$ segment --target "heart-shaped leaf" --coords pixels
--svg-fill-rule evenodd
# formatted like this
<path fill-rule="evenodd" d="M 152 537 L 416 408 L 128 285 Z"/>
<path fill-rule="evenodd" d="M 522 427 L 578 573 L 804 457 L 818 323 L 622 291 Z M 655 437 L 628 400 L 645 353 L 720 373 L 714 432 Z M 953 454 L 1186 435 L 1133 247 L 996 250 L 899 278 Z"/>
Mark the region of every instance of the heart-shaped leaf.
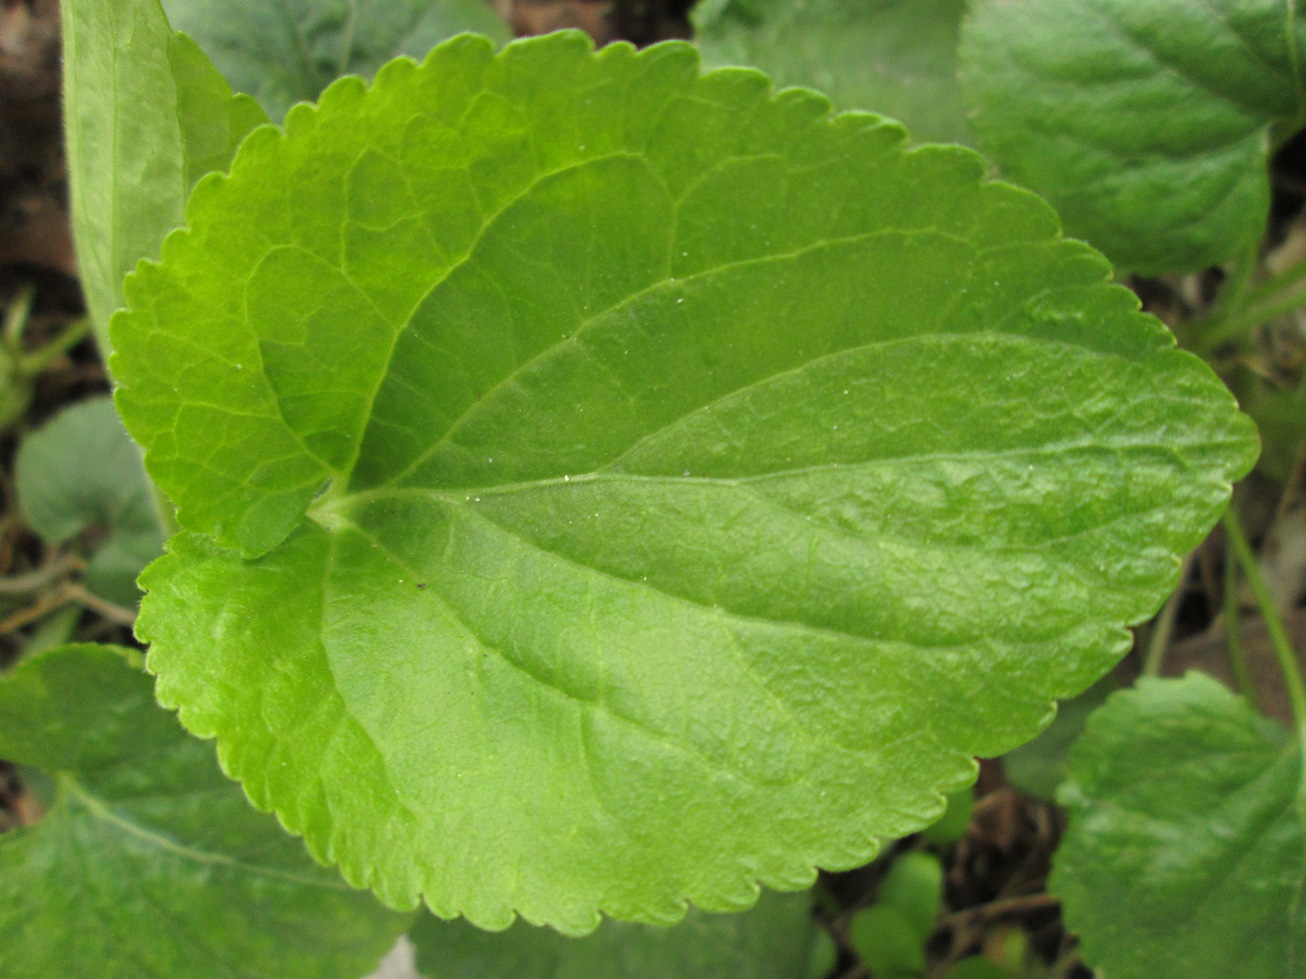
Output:
<path fill-rule="evenodd" d="M 426 979 L 700 979 L 801 979 L 819 933 L 811 914 L 810 894 L 764 894 L 753 908 L 741 914 L 711 915 L 692 911 L 674 928 L 623 922 L 605 922 L 593 934 L 581 939 L 565 937 L 554 931 L 517 923 L 505 933 L 484 932 L 464 922 L 445 922 L 428 915 L 421 917 L 411 932 L 418 967 Z"/>
<path fill-rule="evenodd" d="M 1199 269 L 1224 259 L 1262 234 L 1269 206 L 1268 155 L 1275 142 L 1300 128 L 1306 108 L 1299 50 L 1306 35 L 1306 21 L 1281 0 L 979 0 L 962 33 L 962 89 L 974 110 L 972 121 L 983 148 L 997 159 L 1005 175 L 1046 195 L 1062 216 L 1068 231 L 1084 238 L 1130 270 L 1148 274 Z"/>
<path fill-rule="evenodd" d="M 983 180 L 983 160 L 955 146 L 905 152 L 901 128 L 797 90 L 774 97 L 764 76 L 741 69 L 701 76 L 691 45 L 592 50 L 574 33 L 494 48 L 467 37 L 383 69 L 371 91 L 350 78 L 245 142 L 229 176 L 201 183 L 162 260 L 128 281 L 132 309 L 115 320 L 120 409 L 188 529 L 147 572 L 141 621 L 161 697 L 197 735 L 218 737 L 225 767 L 322 857 L 390 902 L 504 928 L 513 912 L 577 933 L 613 917 L 674 921 L 689 898 L 708 911 L 750 906 L 760 881 L 781 890 L 807 886 L 817 866 L 850 867 L 940 815 L 944 793 L 974 778 L 973 754 L 997 754 L 1035 734 L 1055 698 L 1077 692 L 1106 670 L 1175 583 L 1179 554 L 1198 542 L 1255 456 L 1255 435 L 1223 385 L 1117 286 L 1096 252 L 1060 238 L 1050 209 L 1027 192 Z"/>
<path fill-rule="evenodd" d="M 355 979 L 378 961 L 407 924 L 407 918 L 384 909 L 367 894 L 351 891 L 335 874 L 319 867 L 271 818 L 252 809 L 239 789 L 220 774 L 211 747 L 192 739 L 153 701 L 151 680 L 140 670 L 137 652 L 105 646 L 64 646 L 29 658 L 0 680 L 0 757 L 46 770 L 56 793 L 48 811 L 37 824 L 0 835 L 0 962 L 6 979 L 94 976 L 98 979 L 267 979 Z"/>
<path fill-rule="evenodd" d="M 164 0 L 172 25 L 195 39 L 235 89 L 251 94 L 278 120 L 293 102 L 315 99 L 329 83 L 346 72 L 370 77 L 382 64 L 400 55 L 421 56 L 438 43 L 460 32 L 475 31 L 506 42 L 508 30 L 485 0 L 277 0 Z"/>
<path fill-rule="evenodd" d="M 1069 777 L 1058 796 L 1070 811 L 1070 826 L 1057 854 L 1050 889 L 1062 898 L 1068 924 L 1081 934 L 1085 959 L 1116 979 L 1223 979 L 1234 976 L 1262 979 L 1299 979 L 1306 967 L 1306 779 L 1301 744 L 1208 676 L 1192 672 L 1181 680 L 1142 680 L 1135 690 L 1115 694 L 1091 719 L 1071 754 Z"/>
<path fill-rule="evenodd" d="M 957 51 L 965 0 L 808 0 L 704 0 L 694 9 L 695 37 L 706 64 L 714 66 L 734 64 L 757 67 L 769 73 L 777 84 L 811 86 L 828 94 L 839 107 L 872 110 L 901 120 L 918 140 L 970 143 L 972 138 L 957 77 Z"/>

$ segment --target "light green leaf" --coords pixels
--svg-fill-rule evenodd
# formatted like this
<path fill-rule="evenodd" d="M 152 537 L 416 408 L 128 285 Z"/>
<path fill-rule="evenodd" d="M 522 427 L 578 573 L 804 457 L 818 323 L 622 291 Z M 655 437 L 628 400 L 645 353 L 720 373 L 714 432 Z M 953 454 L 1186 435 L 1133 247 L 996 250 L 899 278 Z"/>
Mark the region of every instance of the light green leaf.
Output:
<path fill-rule="evenodd" d="M 899 909 L 890 905 L 878 903 L 858 911 L 849 922 L 848 939 L 858 957 L 876 979 L 911 979 L 923 976 L 926 962 L 922 939 Z"/>
<path fill-rule="evenodd" d="M 253 95 L 274 118 L 281 119 L 291 103 L 315 99 L 327 85 L 346 72 L 371 77 L 383 63 L 403 54 L 420 58 L 435 45 L 461 32 L 472 31 L 487 35 L 501 43 L 509 39 L 507 27 L 485 0 L 278 0 L 164 0 L 172 24 L 195 39 L 235 89 Z"/>
<path fill-rule="evenodd" d="M 969 144 L 973 140 L 957 78 L 957 49 L 966 0 L 739 0 L 704 0 L 694 9 L 695 39 L 708 66 L 747 65 L 767 71 L 777 84 L 810 86 L 827 93 L 840 108 L 872 110 L 902 121 L 918 140 Z"/>
<path fill-rule="evenodd" d="M 190 40 L 172 33 L 158 0 L 64 0 L 62 7 L 64 54 L 64 109 L 73 224 L 82 286 L 102 353 L 109 354 L 108 324 L 111 313 L 122 304 L 121 281 L 140 259 L 156 257 L 165 235 L 182 223 L 183 205 L 194 183 L 209 170 L 224 169 L 241 137 L 267 118 L 250 98 L 233 95 L 217 72 Z"/>
<path fill-rule="evenodd" d="M 754 908 L 739 914 L 713 915 L 691 910 L 680 924 L 671 928 L 633 923 L 606 922 L 587 938 L 569 938 L 552 931 L 519 922 L 503 933 L 484 932 L 462 921 L 446 922 L 424 914 L 409 935 L 417 948 L 417 965 L 428 979 L 702 979 L 801 979 L 818 929 L 812 917 L 810 895 L 764 893 Z"/>
<path fill-rule="evenodd" d="M 134 607 L 140 597 L 134 581 L 142 569 L 162 552 L 163 541 L 138 451 L 125 432 L 110 398 L 101 396 L 64 409 L 52 421 L 23 438 L 16 457 L 15 472 L 18 501 L 28 525 L 48 544 L 63 544 L 91 527 L 102 534 L 86 567 L 86 586 L 98 595 L 123 606 Z"/>
<path fill-rule="evenodd" d="M 1285 0 L 978 0 L 964 29 L 961 53 L 963 90 L 974 111 L 972 121 L 984 149 L 996 159 L 1007 176 L 1044 194 L 1061 214 L 1068 232 L 1084 238 L 1129 270 L 1147 274 L 1195 270 L 1219 262 L 1262 234 L 1269 210 L 1268 155 L 1276 140 L 1300 128 L 1305 107 L 1299 49 L 1306 25 Z"/>
<path fill-rule="evenodd" d="M 149 678 L 139 670 L 139 654 L 109 646 L 66 646 L 34 656 L 0 679 L 0 757 L 43 769 L 53 777 L 57 796 L 44 818 L 34 826 L 0 835 L 0 972 L 8 979 L 91 977 L 99 979 L 354 979 L 375 964 L 408 922 L 311 862 L 300 843 L 255 809 L 215 765 L 212 747 L 189 737 L 154 702 Z"/>
<path fill-rule="evenodd" d="M 202 182 L 187 211 L 192 225 L 128 283 L 132 309 L 115 320 L 120 408 L 187 530 L 147 572 L 141 621 L 162 698 L 196 734 L 219 737 L 226 768 L 319 854 L 391 903 L 506 928 L 514 911 L 573 933 L 594 927 L 600 910 L 624 919 L 675 921 L 688 898 L 709 912 L 750 906 L 758 881 L 784 891 L 810 885 L 816 866 L 850 868 L 941 814 L 944 793 L 974 780 L 973 754 L 998 754 L 1036 733 L 1055 698 L 1087 687 L 1128 647 L 1124 624 L 1146 618 L 1173 588 L 1180 554 L 1198 542 L 1255 456 L 1255 437 L 1223 385 L 1115 286 L 1100 255 L 1059 237 L 1050 210 L 1026 191 L 984 181 L 981 158 L 955 146 L 904 152 L 901 129 L 861 113 L 831 117 L 825 100 L 800 90 L 773 97 L 763 75 L 738 69 L 700 77 L 691 45 L 591 50 L 581 34 L 520 41 L 496 57 L 488 41 L 455 39 L 420 66 L 392 62 L 371 91 L 352 79 L 245 142 L 229 178 Z"/>
<path fill-rule="evenodd" d="M 1084 959 L 1116 979 L 1300 979 L 1306 969 L 1306 830 L 1306 784 L 1301 745 L 1211 678 L 1192 672 L 1181 680 L 1141 680 L 1136 689 L 1116 694 L 1093 716 L 1071 754 L 1069 779 L 1058 795 L 1070 811 L 1070 825 L 1057 855 L 1050 890 L 1061 897 L 1068 925 L 1081 935 Z"/>
<path fill-rule="evenodd" d="M 894 860 L 880 885 L 877 902 L 898 911 L 917 937 L 919 943 L 923 945 L 931 933 L 942 904 L 943 890 L 943 869 L 940 860 L 932 854 L 918 851 L 903 854 Z"/>

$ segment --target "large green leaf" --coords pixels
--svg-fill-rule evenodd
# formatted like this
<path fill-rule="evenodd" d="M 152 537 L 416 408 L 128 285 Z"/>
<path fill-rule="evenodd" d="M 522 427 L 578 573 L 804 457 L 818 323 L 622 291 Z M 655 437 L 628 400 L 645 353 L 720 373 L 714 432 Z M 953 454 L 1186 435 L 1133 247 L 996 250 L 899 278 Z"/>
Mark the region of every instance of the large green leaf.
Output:
<path fill-rule="evenodd" d="M 1301 744 L 1209 677 L 1192 672 L 1180 681 L 1143 679 L 1135 690 L 1116 694 L 1091 719 L 1071 755 L 1069 779 L 1058 795 L 1070 811 L 1070 826 L 1058 853 L 1050 889 L 1061 896 L 1068 924 L 1081 934 L 1085 959 L 1115 979 L 1299 979 L 1306 971 L 1306 781 Z"/>
<path fill-rule="evenodd" d="M 1288 0 L 978 0 L 962 34 L 962 83 L 982 147 L 996 158 L 1006 175 L 1046 195 L 1060 213 L 1069 232 L 1083 237 L 1130 270 L 1145 273 L 1195 270 L 1219 261 L 1261 236 L 1268 212 L 1267 156 L 1276 138 L 1299 128 L 1306 108 L 1299 51 L 1306 24 Z"/>
<path fill-rule="evenodd" d="M 505 42 L 508 37 L 507 27 L 484 0 L 277 0 L 163 0 L 174 27 L 192 36 L 213 60 L 234 88 L 254 95 L 273 117 L 281 118 L 293 102 L 315 99 L 327 85 L 346 72 L 370 77 L 382 64 L 401 54 L 420 57 L 437 44 L 460 32 L 475 31 Z"/>
<path fill-rule="evenodd" d="M 73 221 L 80 275 L 98 342 L 107 355 L 109 317 L 122 304 L 121 281 L 140 259 L 155 257 L 166 234 L 181 224 L 184 203 L 195 181 L 211 170 L 224 169 L 241 137 L 267 118 L 251 99 L 233 93 L 192 41 L 171 31 L 158 0 L 64 0 L 62 7 L 64 54 L 64 103 Z"/>
<path fill-rule="evenodd" d="M 487 933 L 462 921 L 445 922 L 428 915 L 422 916 L 410 934 L 417 951 L 417 966 L 428 979 L 694 979 L 802 979 L 818 931 L 811 915 L 810 895 L 764 893 L 755 907 L 738 915 L 710 915 L 692 910 L 681 923 L 673 928 L 607 921 L 588 937 L 577 939 L 519 922 L 505 933 Z"/>
<path fill-rule="evenodd" d="M 702 0 L 694 10 L 695 38 L 708 65 L 742 64 L 766 70 L 778 84 L 811 86 L 828 93 L 839 107 L 872 110 L 902 120 L 919 140 L 970 143 L 972 138 L 957 78 L 957 49 L 966 0 L 740 0 Z"/>
<path fill-rule="evenodd" d="M 320 855 L 391 902 L 504 928 L 513 911 L 574 933 L 595 926 L 600 908 L 619 918 L 674 921 L 687 897 L 708 911 L 751 905 L 758 881 L 783 890 L 810 884 L 815 866 L 850 867 L 940 815 L 945 792 L 974 778 L 973 754 L 998 754 L 1032 735 L 1050 714 L 1049 700 L 1087 687 L 1128 645 L 1123 625 L 1149 615 L 1174 585 L 1178 554 L 1199 541 L 1256 453 L 1253 432 L 1217 379 L 1107 279 L 1107 263 L 1082 244 L 1060 240 L 1051 211 L 1026 191 L 983 181 L 984 162 L 960 147 L 904 151 L 900 128 L 862 113 L 835 117 L 813 92 L 772 95 L 763 75 L 741 69 L 700 76 L 692 46 L 591 50 L 581 34 L 518 42 L 496 57 L 489 42 L 464 37 L 439 48 L 423 66 L 392 62 L 371 91 L 349 78 L 244 144 L 229 178 L 202 183 L 187 210 L 192 225 L 129 282 L 132 309 L 115 320 L 120 408 L 187 530 L 146 574 L 140 626 L 163 699 L 197 735 L 218 737 L 225 767 Z"/>
<path fill-rule="evenodd" d="M 43 427 L 24 437 L 15 459 L 15 480 L 18 502 L 30 527 L 49 544 L 63 544 L 91 527 L 101 532 L 85 572 L 87 586 L 95 593 L 121 605 L 134 607 L 140 597 L 134 581 L 142 569 L 162 552 L 163 540 L 138 451 L 124 430 L 110 398 L 99 397 L 67 407 Z"/>
<path fill-rule="evenodd" d="M 0 757 L 44 769 L 54 780 L 57 795 L 38 824 L 0 835 L 0 973 L 8 979 L 91 977 L 98 979 L 332 979 L 354 979 L 375 964 L 408 922 L 313 863 L 298 841 L 286 835 L 273 819 L 252 809 L 238 788 L 221 776 L 210 745 L 193 740 L 153 702 L 152 685 L 132 651 L 100 646 L 66 646 L 34 656 L 0 679 Z"/>

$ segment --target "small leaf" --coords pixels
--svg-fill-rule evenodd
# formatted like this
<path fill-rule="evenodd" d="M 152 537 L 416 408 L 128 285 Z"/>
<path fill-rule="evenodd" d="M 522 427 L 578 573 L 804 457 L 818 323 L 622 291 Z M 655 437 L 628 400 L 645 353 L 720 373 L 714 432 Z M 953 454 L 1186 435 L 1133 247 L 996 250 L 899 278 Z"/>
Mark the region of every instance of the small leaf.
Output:
<path fill-rule="evenodd" d="M 1026 794 L 1051 801 L 1064 778 L 1069 751 L 1082 732 L 1089 717 L 1119 685 L 1114 676 L 1108 676 L 1079 695 L 1058 705 L 1055 718 L 1036 738 L 1002 757 L 1003 771 L 1010 784 Z"/>
<path fill-rule="evenodd" d="M 313 863 L 300 845 L 270 818 L 251 809 L 239 789 L 224 778 L 215 763 L 212 747 L 189 737 L 153 701 L 150 679 L 138 669 L 138 653 L 105 646 L 66 646 L 33 656 L 0 679 L 0 757 L 43 769 L 53 777 L 57 795 L 40 823 L 0 835 L 0 957 L 6 979 L 94 976 L 98 979 L 300 979 L 355 979 L 375 964 L 408 922 Z"/>
<path fill-rule="evenodd" d="M 1012 974 L 987 958 L 976 955 L 959 960 L 947 973 L 947 979 L 1014 979 Z"/>
<path fill-rule="evenodd" d="M 922 830 L 922 836 L 928 842 L 940 847 L 945 847 L 957 842 L 965 835 L 974 807 L 974 787 L 968 787 L 948 795 L 946 808 L 939 820 Z"/>
<path fill-rule="evenodd" d="M 930 935 L 942 904 L 943 890 L 943 868 L 938 858 L 932 854 L 923 852 L 907 852 L 896 858 L 889 868 L 880 886 L 877 902 L 898 911 L 913 931 L 922 945 Z"/>
<path fill-rule="evenodd" d="M 250 98 L 232 95 L 231 90 L 192 42 L 171 32 L 158 0 L 63 0 L 62 9 L 64 56 L 64 110 L 73 223 L 81 281 L 98 342 L 106 357 L 109 352 L 108 324 L 111 313 L 122 304 L 121 282 L 140 259 L 155 257 L 166 234 L 182 223 L 183 206 L 193 184 L 209 170 L 224 169 L 241 138 L 267 118 Z"/>
<path fill-rule="evenodd" d="M 383 63 L 401 55 L 420 57 L 437 44 L 463 31 L 479 32 L 503 43 L 509 38 L 506 26 L 485 0 L 278 0 L 163 0 L 172 24 L 197 41 L 236 90 L 252 94 L 276 120 L 282 118 L 291 103 L 316 99 L 327 85 L 345 73 L 372 76 Z"/>
<path fill-rule="evenodd" d="M 120 409 L 187 530 L 147 572 L 141 620 L 160 696 L 195 734 L 220 737 L 227 766 L 257 802 L 388 902 L 506 928 L 513 915 L 583 933 L 599 916 L 674 922 L 689 899 L 709 912 L 750 906 L 760 882 L 779 890 L 809 886 L 817 866 L 848 868 L 939 816 L 944 794 L 974 780 L 974 754 L 997 754 L 1032 736 L 1050 715 L 1050 700 L 1087 687 L 1127 648 L 1125 624 L 1146 618 L 1173 588 L 1180 554 L 1198 543 L 1255 457 L 1255 434 L 1217 378 L 1117 287 L 1099 255 L 1059 236 L 1050 210 L 1026 191 L 983 181 L 984 161 L 957 146 L 905 151 L 903 130 L 865 113 L 834 116 L 813 92 L 772 93 L 763 75 L 739 69 L 700 76 L 692 46 L 592 49 L 570 33 L 512 44 L 497 56 L 488 41 L 456 38 L 422 64 L 391 62 L 371 89 L 349 78 L 244 143 L 229 177 L 203 181 L 187 209 L 191 224 L 129 282 L 132 309 L 114 321 Z"/>
<path fill-rule="evenodd" d="M 905 979 L 922 976 L 926 967 L 923 941 L 912 925 L 898 908 L 882 903 L 878 903 L 857 912 L 849 922 L 848 939 L 858 957 L 876 979 Z"/>
<path fill-rule="evenodd" d="M 1211 678 L 1192 672 L 1181 680 L 1141 680 L 1135 690 L 1115 694 L 1092 717 L 1071 754 L 1069 777 L 1059 796 L 1070 812 L 1070 826 L 1057 854 L 1050 890 L 1061 897 L 1068 925 L 1081 935 L 1084 959 L 1116 979 L 1223 979 L 1234 976 L 1262 979 L 1299 979 L 1306 969 L 1306 907 L 1300 898 L 1306 885 L 1305 770 L 1301 745 Z"/>
<path fill-rule="evenodd" d="M 135 581 L 141 570 L 162 552 L 163 538 L 153 509 L 148 482 L 137 449 L 124 430 L 110 398 L 94 398 L 64 409 L 48 424 L 24 437 L 17 453 L 15 475 L 18 500 L 27 523 L 48 545 L 62 544 L 91 527 L 103 533 L 86 568 L 86 586 L 97 595 L 125 607 L 135 607 L 140 596 Z"/>
<path fill-rule="evenodd" d="M 807 964 L 818 930 L 812 918 L 810 895 L 764 893 L 753 908 L 740 914 L 714 915 L 692 910 L 679 925 L 669 928 L 632 923 L 606 922 L 586 938 L 576 939 L 519 922 L 503 933 L 484 932 L 462 921 L 446 922 L 424 914 L 409 935 L 417 949 L 417 965 L 427 979 L 698 979 L 798 979 Z"/>
<path fill-rule="evenodd" d="M 813 0 L 797 4 L 789 0 L 734 0 L 723 3 L 704 0 L 694 9 L 695 39 L 708 66 L 745 65 L 764 69 L 777 84 L 810 86 L 828 94 L 839 107 L 874 111 L 901 120 L 919 140 L 969 144 L 973 141 L 957 79 L 957 49 L 966 0 Z"/>
<path fill-rule="evenodd" d="M 962 89 L 974 110 L 972 121 L 984 149 L 998 161 L 1005 175 L 1045 195 L 1062 216 L 1068 232 L 1084 238 L 1127 269 L 1144 274 L 1191 271 L 1215 264 L 1262 235 L 1269 207 L 1268 155 L 1274 142 L 1300 127 L 1305 104 L 1298 50 L 1306 30 L 1293 5 L 1276 0 L 978 0 L 962 34 Z"/>

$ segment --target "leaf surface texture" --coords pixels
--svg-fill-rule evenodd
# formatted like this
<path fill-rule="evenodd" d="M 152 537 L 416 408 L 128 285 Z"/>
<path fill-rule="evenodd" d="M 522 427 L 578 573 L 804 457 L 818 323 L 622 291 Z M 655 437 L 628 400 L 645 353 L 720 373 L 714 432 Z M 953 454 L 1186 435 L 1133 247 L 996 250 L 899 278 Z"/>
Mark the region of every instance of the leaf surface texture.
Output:
<path fill-rule="evenodd" d="M 349 78 L 244 143 L 230 177 L 201 183 L 188 208 L 190 226 L 128 283 L 131 310 L 114 321 L 120 409 L 187 530 L 147 572 L 140 630 L 161 697 L 197 735 L 218 737 L 225 768 L 324 858 L 392 903 L 506 928 L 514 912 L 573 933 L 593 928 L 600 910 L 628 920 L 675 921 L 689 899 L 708 911 L 748 907 L 762 884 L 797 890 L 822 867 L 850 867 L 940 815 L 944 793 L 973 779 L 973 754 L 997 754 L 1034 735 L 1058 698 L 1091 684 L 1128 645 L 1124 625 L 1148 616 L 1174 585 L 1178 554 L 1197 544 L 1256 455 L 1253 432 L 1217 379 L 1107 279 L 1105 261 L 1081 244 L 1061 240 L 1049 209 L 1026 191 L 982 181 L 983 161 L 959 147 L 905 151 L 902 129 L 863 113 L 832 117 L 825 100 L 800 90 L 773 96 L 764 75 L 739 69 L 701 76 L 690 45 L 592 50 L 574 33 L 514 44 L 496 56 L 489 42 L 456 38 L 419 66 L 403 59 L 384 68 L 372 90 Z"/>

